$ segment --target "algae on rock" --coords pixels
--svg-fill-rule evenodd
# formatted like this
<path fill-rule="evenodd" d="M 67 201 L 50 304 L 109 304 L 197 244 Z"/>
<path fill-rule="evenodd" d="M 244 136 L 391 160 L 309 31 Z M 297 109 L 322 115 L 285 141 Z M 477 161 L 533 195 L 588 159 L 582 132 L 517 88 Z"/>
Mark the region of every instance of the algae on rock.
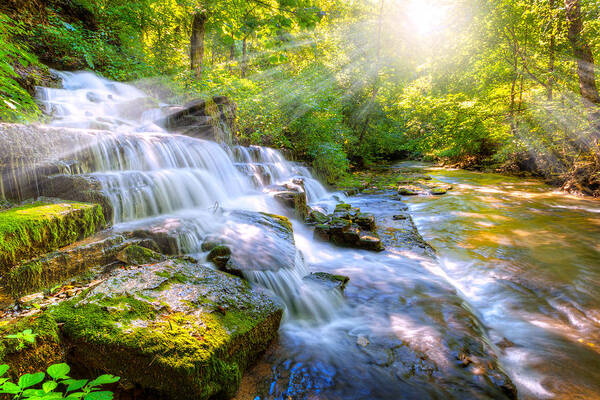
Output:
<path fill-rule="evenodd" d="M 101 207 L 97 205 L 71 202 L 67 203 L 55 203 L 37 202 L 26 205 L 5 210 L 0 212 L 0 271 L 5 271 L 11 266 L 22 260 L 55 250 L 91 235 L 106 225 Z"/>
<path fill-rule="evenodd" d="M 84 295 L 64 302 L 50 312 L 63 326 L 63 334 L 72 346 L 71 356 L 73 361 L 88 368 L 97 368 L 122 377 L 145 388 L 156 391 L 172 399 L 203 399 L 233 396 L 237 390 L 243 372 L 271 342 L 276 337 L 282 315 L 282 306 L 261 292 L 250 288 L 245 281 L 204 266 L 180 260 L 171 260 L 154 265 L 117 271 L 113 276 Z"/>

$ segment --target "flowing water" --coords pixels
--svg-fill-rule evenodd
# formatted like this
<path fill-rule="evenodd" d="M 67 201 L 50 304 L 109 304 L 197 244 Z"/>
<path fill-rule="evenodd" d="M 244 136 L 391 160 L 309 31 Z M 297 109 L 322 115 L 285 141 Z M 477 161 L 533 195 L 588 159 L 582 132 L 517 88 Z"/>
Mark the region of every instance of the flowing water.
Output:
<path fill-rule="evenodd" d="M 245 275 L 254 284 L 273 292 L 288 308 L 279 341 L 245 379 L 238 399 L 346 399 L 507 398 L 505 371 L 517 385 L 521 398 L 568 397 L 568 392 L 583 398 L 600 398 L 599 275 L 600 206 L 596 202 L 571 198 L 536 183 L 497 176 L 440 170 L 431 173 L 457 187 L 445 198 L 412 198 L 409 205 L 423 234 L 439 251 L 438 259 L 415 247 L 391 246 L 382 254 L 341 248 L 312 240 L 312 229 L 293 219 L 294 236 L 291 240 L 264 228 L 269 222 L 256 211 L 290 215 L 269 193 L 269 186 L 302 177 L 310 205 L 329 210 L 342 195 L 330 193 L 302 166 L 285 160 L 279 152 L 268 148 L 235 146 L 166 133 L 152 122 L 164 112 L 132 105 L 143 104 L 144 94 L 131 86 L 107 81 L 89 73 L 61 73 L 65 89 L 41 89 L 41 101 L 54 116 L 52 125 L 92 130 L 95 138 L 93 145 L 68 156 L 87 160 L 72 171 L 98 179 L 115 209 L 115 230 L 158 225 L 176 227 L 179 244 L 186 252 L 203 260 L 201 243 L 217 231 L 255 267 Z M 347 199 L 355 206 L 373 214 L 390 235 L 402 229 L 391 218 L 405 206 L 388 195 L 366 195 Z M 313 286 L 301 278 L 313 271 L 340 273 L 351 278 L 345 296 Z"/>

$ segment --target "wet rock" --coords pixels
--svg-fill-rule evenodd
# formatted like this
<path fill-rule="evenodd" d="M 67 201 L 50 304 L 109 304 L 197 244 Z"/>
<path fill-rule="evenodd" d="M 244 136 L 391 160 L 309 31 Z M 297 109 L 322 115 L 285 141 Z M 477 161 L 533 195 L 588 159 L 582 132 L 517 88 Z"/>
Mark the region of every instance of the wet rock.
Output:
<path fill-rule="evenodd" d="M 98 204 L 102 207 L 103 212 L 107 221 L 112 221 L 114 212 L 110 199 L 102 190 L 102 185 L 93 175 L 80 175 L 60 174 L 49 177 L 43 181 L 40 187 L 40 193 L 45 196 L 67 200 Z"/>
<path fill-rule="evenodd" d="M 357 246 L 363 249 L 375 251 L 381 251 L 385 249 L 382 243 L 380 238 L 373 233 L 365 234 L 367 233 L 362 233 L 359 238 Z"/>
<path fill-rule="evenodd" d="M 330 239 L 330 229 L 329 225 L 325 224 L 319 224 L 315 226 L 314 234 L 314 238 L 321 241 L 329 241 Z"/>
<path fill-rule="evenodd" d="M 282 314 L 282 307 L 260 291 L 251 289 L 242 280 L 201 265 L 173 260 L 150 266 L 118 271 L 109 279 L 83 295 L 64 302 L 48 311 L 62 326 L 62 335 L 70 342 L 72 359 L 77 365 L 121 376 L 128 381 L 172 399 L 191 399 L 228 398 L 234 395 L 240 383 L 242 373 L 266 349 L 277 334 Z"/>
<path fill-rule="evenodd" d="M 3 278 L 2 283 L 12 296 L 16 297 L 39 290 L 47 289 L 87 271 L 98 268 L 102 269 L 119 259 L 126 260 L 130 253 L 118 255 L 128 246 L 146 252 L 148 247 L 152 248 L 154 244 L 143 240 L 127 240 L 124 236 L 107 232 L 103 232 L 55 251 L 12 267 Z M 153 257 L 157 257 L 153 251 Z M 140 246 L 147 247 L 142 249 Z"/>
<path fill-rule="evenodd" d="M 206 238 L 205 239 L 201 246 L 202 251 L 210 251 L 214 249 L 216 247 L 224 244 L 224 240 L 220 237 L 216 236 L 210 236 Z"/>
<path fill-rule="evenodd" d="M 312 210 L 309 215 L 307 219 L 309 223 L 314 224 L 323 224 L 329 221 L 329 217 L 324 213 L 321 212 L 317 210 Z"/>
<path fill-rule="evenodd" d="M 37 125 L 0 124 L 0 182 L 0 198 L 19 201 L 37 197 L 43 194 L 40 190 L 48 177 L 58 174 L 70 173 L 75 169 L 89 170 L 93 163 L 93 155 L 90 150 L 98 140 L 98 136 L 106 133 L 100 131 L 94 132 L 90 131 L 64 128 L 56 128 Z"/>
<path fill-rule="evenodd" d="M 358 214 L 354 220 L 361 228 L 370 231 L 374 231 L 376 227 L 375 218 L 372 214 L 361 213 L 359 214 Z"/>
<path fill-rule="evenodd" d="M 416 191 L 416 189 L 412 187 L 400 186 L 398 189 L 398 194 L 405 196 L 415 196 L 419 194 L 417 189 Z"/>
<path fill-rule="evenodd" d="M 303 280 L 320 288 L 327 290 L 337 290 L 343 292 L 346 286 L 350 279 L 346 276 L 340 275 L 336 275 L 323 272 L 315 272 L 317 273 L 312 273 L 304 277 Z"/>
<path fill-rule="evenodd" d="M 231 144 L 233 140 L 231 134 L 235 129 L 235 118 L 237 107 L 234 102 L 225 97 L 214 97 L 210 99 L 198 99 L 191 102 L 176 110 L 169 115 L 155 122 L 158 125 L 172 132 L 198 138 L 228 143 Z"/>
<path fill-rule="evenodd" d="M 289 191 L 278 192 L 274 194 L 274 198 L 286 207 L 293 209 L 299 218 L 303 220 L 306 219 L 309 213 L 307 203 L 306 193 L 303 191 Z"/>
<path fill-rule="evenodd" d="M 406 215 L 398 214 L 393 216 L 393 220 L 397 220 L 395 221 L 402 220 L 406 220 L 408 217 Z"/>
<path fill-rule="evenodd" d="M 218 245 L 211 250 L 207 257 L 208 260 L 212 262 L 220 269 L 225 268 L 229 261 L 232 253 L 230 248 L 226 246 L 222 245 Z"/>
<path fill-rule="evenodd" d="M 100 207 L 92 204 L 35 202 L 30 204 L 9 209 L 0 212 L 0 272 L 7 272 L 10 267 L 25 259 L 31 258 L 67 245 L 91 235 L 102 228 L 105 224 L 104 216 Z"/>
<path fill-rule="evenodd" d="M 228 221 L 221 232 L 216 232 L 223 240 L 223 245 L 231 249 L 231 255 L 222 270 L 235 275 L 240 276 L 259 271 L 277 271 L 281 269 L 293 269 L 296 264 L 297 250 L 295 246 L 292 224 L 286 217 L 270 214 L 247 211 L 232 211 L 225 215 Z"/>
<path fill-rule="evenodd" d="M 123 263 L 127 265 L 142 265 L 159 262 L 164 260 L 165 256 L 147 248 L 136 245 L 130 245 L 117 254 L 116 258 Z"/>
<path fill-rule="evenodd" d="M 433 195 L 445 195 L 447 192 L 447 190 L 443 188 L 439 187 L 438 187 L 430 189 L 430 193 Z"/>

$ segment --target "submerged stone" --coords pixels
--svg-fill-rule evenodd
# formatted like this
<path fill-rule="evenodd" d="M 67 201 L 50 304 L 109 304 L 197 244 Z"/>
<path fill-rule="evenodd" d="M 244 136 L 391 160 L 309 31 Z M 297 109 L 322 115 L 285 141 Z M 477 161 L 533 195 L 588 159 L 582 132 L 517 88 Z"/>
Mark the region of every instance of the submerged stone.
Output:
<path fill-rule="evenodd" d="M 252 289 L 242 280 L 204 266 L 178 260 L 171 260 L 158 264 L 125 270 L 120 270 L 107 280 L 81 296 L 64 302 L 49 312 L 62 325 L 62 333 L 72 346 L 71 357 L 77 365 L 113 374 L 171 399 L 189 399 L 230 398 L 237 392 L 243 371 L 266 349 L 277 334 L 282 314 L 282 307 L 260 291 Z"/>
<path fill-rule="evenodd" d="M 336 275 L 324 272 L 317 272 L 307 275 L 302 279 L 306 281 L 323 289 L 328 290 L 338 290 L 342 293 L 350 279 L 349 277 L 341 275 Z"/>
<path fill-rule="evenodd" d="M 105 220 L 100 206 L 91 204 L 77 203 L 59 203 L 37 202 L 26 205 L 5 210 L 0 212 L 0 271 L 5 272 L 19 261 L 52 251 L 82 239 L 93 234 L 105 225 Z"/>

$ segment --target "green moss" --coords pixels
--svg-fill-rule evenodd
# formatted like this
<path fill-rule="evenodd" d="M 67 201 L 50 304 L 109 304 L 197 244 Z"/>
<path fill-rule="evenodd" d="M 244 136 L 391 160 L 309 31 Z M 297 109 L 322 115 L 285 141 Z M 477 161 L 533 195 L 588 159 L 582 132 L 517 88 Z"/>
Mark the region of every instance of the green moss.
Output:
<path fill-rule="evenodd" d="M 0 364 L 8 364 L 10 367 L 9 373 L 14 380 L 25 373 L 31 373 L 44 370 L 50 365 L 65 361 L 65 353 L 60 341 L 58 325 L 53 317 L 47 313 L 12 321 L 4 321 L 0 326 Z M 6 335 L 16 334 L 30 328 L 37 335 L 34 343 L 26 343 L 24 348 L 20 349 L 18 347 L 19 342 L 14 339 L 7 339 Z"/>
<path fill-rule="evenodd" d="M 72 358 L 85 367 L 100 369 L 123 377 L 144 387 L 156 390 L 177 399 L 227 397 L 234 395 L 240 382 L 242 372 L 260 349 L 264 349 L 277 331 L 282 311 L 265 297 L 256 294 L 242 281 L 202 266 L 191 266 L 183 262 L 172 260 L 157 265 L 123 271 L 84 296 L 63 302 L 50 311 L 55 320 L 63 324 L 62 333 L 72 345 Z M 127 282 L 127 290 L 123 290 L 123 282 Z"/>
<path fill-rule="evenodd" d="M 290 221 L 287 217 L 274 214 L 264 213 L 260 213 L 266 216 L 270 217 L 280 224 L 282 226 L 288 231 L 291 232 L 293 231 L 293 227 L 291 222 Z"/>
<path fill-rule="evenodd" d="M 81 203 L 62 203 L 56 204 L 37 202 L 32 204 L 9 209 L 0 212 L 0 271 L 4 271 L 21 260 L 39 255 L 67 245 L 92 234 L 105 225 L 105 220 L 100 206 Z"/>
<path fill-rule="evenodd" d="M 164 260 L 165 258 L 163 255 L 156 252 L 147 248 L 136 245 L 132 245 L 127 247 L 121 252 L 117 255 L 117 259 L 122 262 L 129 265 L 142 265 L 159 262 Z"/>

